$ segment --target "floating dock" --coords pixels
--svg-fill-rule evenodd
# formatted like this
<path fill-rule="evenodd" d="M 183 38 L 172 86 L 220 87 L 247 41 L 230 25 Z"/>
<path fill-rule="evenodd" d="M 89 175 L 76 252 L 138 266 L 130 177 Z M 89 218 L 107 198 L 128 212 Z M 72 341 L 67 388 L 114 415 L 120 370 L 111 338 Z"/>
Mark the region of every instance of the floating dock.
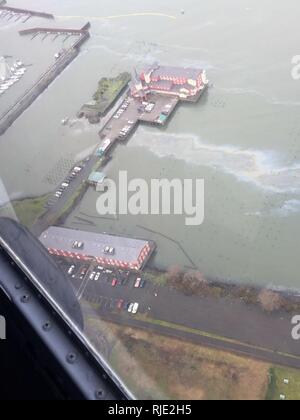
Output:
<path fill-rule="evenodd" d="M 18 31 L 21 36 L 29 35 L 33 35 L 39 33 L 57 34 L 74 35 L 84 35 L 90 28 L 90 23 L 87 23 L 83 28 L 79 29 L 75 29 L 57 28 L 48 28 L 42 27 L 32 28 L 24 30 Z"/>
<path fill-rule="evenodd" d="M 90 24 L 88 23 L 80 30 L 75 30 L 77 34 L 81 35 L 69 49 L 64 51 L 57 59 L 55 63 L 46 71 L 34 85 L 24 93 L 22 97 L 10 108 L 6 112 L 0 116 L 0 135 L 3 135 L 6 131 L 14 122 L 37 98 L 41 93 L 45 91 L 48 87 L 57 77 L 78 55 L 80 51 L 80 48 L 85 41 L 90 37 L 90 33 L 86 28 L 90 28 Z M 73 32 L 75 31 L 72 29 L 63 29 L 64 33 Z M 41 28 L 47 33 L 48 28 Z"/>

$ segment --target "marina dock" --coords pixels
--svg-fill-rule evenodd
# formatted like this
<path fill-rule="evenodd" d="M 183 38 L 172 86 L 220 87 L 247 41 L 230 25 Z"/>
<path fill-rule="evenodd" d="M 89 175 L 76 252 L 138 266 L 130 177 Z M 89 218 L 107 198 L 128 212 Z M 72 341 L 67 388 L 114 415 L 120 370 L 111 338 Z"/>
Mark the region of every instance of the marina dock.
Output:
<path fill-rule="evenodd" d="M 37 82 L 22 95 L 4 114 L 0 115 L 0 135 L 3 135 L 5 132 L 22 113 L 34 102 L 41 93 L 45 91 L 48 87 L 57 77 L 78 55 L 82 45 L 90 36 L 88 29 L 91 25 L 88 23 L 81 30 L 65 29 L 61 29 L 66 33 L 75 33 L 80 35 L 79 37 L 68 50 L 62 50 L 58 55 L 54 64 L 39 78 Z M 43 32 L 48 33 L 50 29 L 46 28 L 40 28 Z M 55 30 L 51 30 L 51 33 L 56 33 Z"/>
<path fill-rule="evenodd" d="M 6 1 L 4 1 L 0 3 L 0 11 L 6 11 L 6 12 L 14 14 L 27 15 L 31 17 L 38 17 L 48 19 L 53 19 L 55 18 L 53 14 L 45 13 L 43 12 L 39 12 L 31 10 L 23 9 L 11 7 L 6 6 Z"/>
<path fill-rule="evenodd" d="M 29 35 L 33 35 L 39 33 L 51 34 L 55 34 L 60 35 L 58 34 L 69 35 L 83 35 L 88 31 L 90 27 L 90 23 L 88 23 L 81 29 L 76 29 L 56 28 L 48 28 L 42 27 L 32 28 L 24 30 L 18 31 L 21 36 Z"/>

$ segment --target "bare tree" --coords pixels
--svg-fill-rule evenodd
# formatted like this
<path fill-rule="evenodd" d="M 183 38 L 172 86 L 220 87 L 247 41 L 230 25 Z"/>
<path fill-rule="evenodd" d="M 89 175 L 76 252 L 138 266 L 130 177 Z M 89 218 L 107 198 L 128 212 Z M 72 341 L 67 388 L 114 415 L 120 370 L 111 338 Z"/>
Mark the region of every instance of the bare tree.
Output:
<path fill-rule="evenodd" d="M 183 273 L 180 267 L 178 266 L 173 266 L 171 267 L 170 267 L 167 273 L 167 277 L 168 283 L 172 286 L 176 287 L 180 286 L 180 285 L 182 281 Z"/>
<path fill-rule="evenodd" d="M 183 278 L 183 287 L 185 292 L 191 294 L 196 294 L 201 292 L 205 290 L 208 286 L 208 282 L 202 273 L 198 271 L 192 271 L 185 273 L 185 274 Z"/>
<path fill-rule="evenodd" d="M 283 300 L 280 294 L 268 289 L 263 289 L 260 293 L 258 297 L 258 300 L 262 307 L 265 311 L 271 313 L 278 310 L 282 308 L 283 302 Z"/>

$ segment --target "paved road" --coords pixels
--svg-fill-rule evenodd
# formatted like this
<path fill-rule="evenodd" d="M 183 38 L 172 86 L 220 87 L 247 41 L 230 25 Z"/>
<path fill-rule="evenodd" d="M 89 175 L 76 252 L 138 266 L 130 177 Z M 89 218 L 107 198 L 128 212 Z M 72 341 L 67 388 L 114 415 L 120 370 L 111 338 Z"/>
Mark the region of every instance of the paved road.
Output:
<path fill-rule="evenodd" d="M 102 319 L 123 325 L 146 330 L 153 332 L 154 331 L 158 334 L 164 335 L 186 341 L 189 341 L 204 346 L 206 346 L 225 351 L 233 352 L 239 355 L 261 360 L 276 365 L 280 365 L 300 369 L 300 357 L 298 358 L 291 355 L 281 354 L 269 349 L 255 348 L 247 344 L 229 342 L 224 340 L 190 332 L 183 331 L 165 326 L 146 322 L 136 319 L 132 316 L 121 317 L 117 314 L 106 311 L 102 311 L 101 316 Z M 84 317 L 86 318 L 93 314 L 90 310 L 84 310 Z"/>

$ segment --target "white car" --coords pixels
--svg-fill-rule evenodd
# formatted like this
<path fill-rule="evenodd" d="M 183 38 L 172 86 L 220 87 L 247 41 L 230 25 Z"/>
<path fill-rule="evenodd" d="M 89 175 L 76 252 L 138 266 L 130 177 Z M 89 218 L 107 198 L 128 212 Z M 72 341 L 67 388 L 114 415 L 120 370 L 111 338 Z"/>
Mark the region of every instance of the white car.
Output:
<path fill-rule="evenodd" d="M 132 314 L 137 314 L 139 308 L 139 304 L 138 303 L 134 303 L 133 306 L 132 310 Z"/>
<path fill-rule="evenodd" d="M 97 272 L 93 272 L 93 274 L 92 272 L 89 278 L 90 280 L 94 280 L 96 273 Z"/>
<path fill-rule="evenodd" d="M 134 312 L 133 311 L 134 305 L 134 303 L 131 303 L 129 306 L 128 311 L 130 313 Z"/>
<path fill-rule="evenodd" d="M 97 281 L 99 280 L 101 273 L 97 273 L 94 280 Z"/>
<path fill-rule="evenodd" d="M 69 268 L 68 273 L 70 275 L 74 272 L 75 268 L 75 265 L 73 265 Z"/>
<path fill-rule="evenodd" d="M 142 280 L 141 278 L 137 278 L 137 279 L 134 285 L 135 288 L 139 288 Z"/>

